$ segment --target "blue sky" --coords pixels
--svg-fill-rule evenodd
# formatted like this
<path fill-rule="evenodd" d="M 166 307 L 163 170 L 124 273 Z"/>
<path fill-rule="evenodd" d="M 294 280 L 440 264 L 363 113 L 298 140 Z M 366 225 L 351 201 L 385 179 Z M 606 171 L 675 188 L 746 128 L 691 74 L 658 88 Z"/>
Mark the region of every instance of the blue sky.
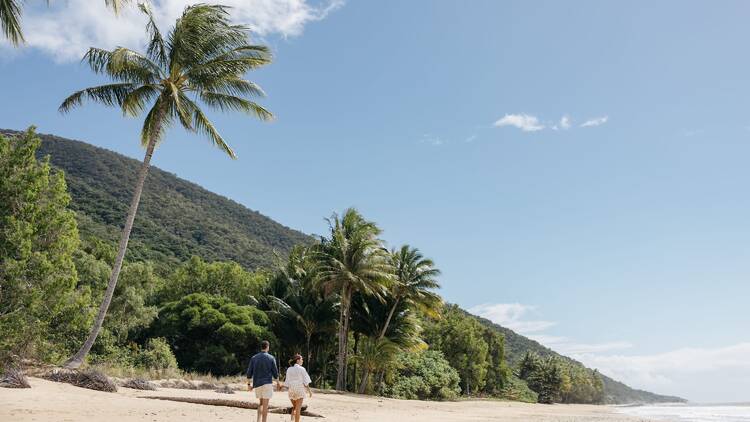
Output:
<path fill-rule="evenodd" d="M 263 103 L 277 115 L 275 123 L 259 123 L 238 115 L 211 115 L 240 158 L 232 162 L 201 139 L 173 129 L 155 154 L 154 164 L 307 233 L 323 233 L 325 216 L 353 205 L 382 226 L 388 244 L 410 243 L 440 264 L 444 298 L 484 315 L 635 386 L 703 401 L 750 401 L 750 342 L 747 300 L 750 295 L 749 157 L 750 151 L 750 57 L 747 53 L 750 5 L 739 1 L 701 2 L 409 1 L 306 3 L 302 0 L 265 1 L 230 0 L 237 20 L 254 25 L 258 40 L 272 46 L 276 63 L 249 76 L 269 93 Z M 30 44 L 20 51 L 1 45 L 2 101 L 0 105 L 0 127 L 19 129 L 35 123 L 39 131 L 82 140 L 141 159 L 137 119 L 123 119 L 117 111 L 91 105 L 61 117 L 55 108 L 73 90 L 103 81 L 77 62 L 87 46 L 139 45 L 141 18 L 131 12 L 116 20 L 98 6 L 74 7 L 83 0 L 70 0 L 51 7 L 29 6 L 25 22 Z M 187 1 L 164 0 L 154 6 L 165 25 Z"/>

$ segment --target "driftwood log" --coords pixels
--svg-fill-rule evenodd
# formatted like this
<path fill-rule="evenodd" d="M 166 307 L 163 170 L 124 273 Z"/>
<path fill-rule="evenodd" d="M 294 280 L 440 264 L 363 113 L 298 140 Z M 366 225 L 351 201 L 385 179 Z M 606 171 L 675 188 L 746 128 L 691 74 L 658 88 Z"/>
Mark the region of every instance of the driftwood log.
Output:
<path fill-rule="evenodd" d="M 157 396 L 141 396 L 140 398 L 171 401 L 205 405 L 230 407 L 257 410 L 259 404 L 254 402 L 234 400 L 185 397 Z M 269 413 L 282 414 L 290 414 L 292 407 L 286 407 L 272 406 L 269 406 Z M 301 416 L 324 418 L 322 415 L 307 411 L 307 405 L 302 405 Z"/>

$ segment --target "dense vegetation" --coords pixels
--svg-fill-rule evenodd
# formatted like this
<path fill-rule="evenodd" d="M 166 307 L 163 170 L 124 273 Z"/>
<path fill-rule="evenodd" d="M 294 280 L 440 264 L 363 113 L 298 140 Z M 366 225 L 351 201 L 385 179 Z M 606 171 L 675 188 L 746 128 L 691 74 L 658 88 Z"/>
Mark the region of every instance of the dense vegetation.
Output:
<path fill-rule="evenodd" d="M 294 245 L 312 242 L 312 238 L 282 225 L 229 199 L 210 192 L 196 185 L 153 167 L 149 174 L 128 250 L 127 261 L 150 261 L 157 265 L 171 266 L 197 256 L 209 261 L 233 261 L 247 269 L 270 268 L 275 264 L 275 255 L 286 256 Z M 126 212 L 139 162 L 116 153 L 81 142 L 69 140 L 50 135 L 38 135 L 43 141 L 36 155 L 40 158 L 50 156 L 50 164 L 64 171 L 72 201 L 71 206 L 77 215 L 81 236 L 98 238 L 111 244 L 117 241 L 122 220 Z M 6 130 L 7 135 L 18 133 Z"/>
<path fill-rule="evenodd" d="M 256 232 L 268 226 L 291 246 L 280 249 L 280 265 L 255 265 L 261 258 L 244 256 L 244 262 L 234 263 L 228 254 L 220 258 L 169 248 L 183 245 L 230 254 L 229 244 L 198 243 L 189 235 L 178 243 L 152 244 L 156 239 L 180 238 L 178 231 L 163 237 L 143 233 L 138 247 L 128 256 L 103 328 L 88 362 L 145 368 L 155 371 L 176 369 L 223 374 L 238 374 L 262 339 L 269 339 L 280 361 L 297 352 L 303 354 L 316 387 L 334 387 L 338 381 L 342 389 L 412 399 L 451 399 L 464 395 L 547 402 L 581 402 L 585 403 L 649 401 L 663 397 L 632 390 L 493 323 L 471 315 L 454 305 L 445 305 L 435 293 L 437 266 L 412 247 L 384 250 L 377 225 L 352 209 L 330 218 L 330 231 L 318 240 L 293 232 L 226 199 L 222 199 L 154 168 L 149 184 L 158 188 L 161 195 L 150 194 L 151 207 L 174 200 L 180 203 L 166 221 L 160 214 L 142 213 L 137 222 L 150 219 L 154 227 L 174 227 L 197 212 L 209 221 L 223 220 L 211 214 L 220 202 L 235 210 L 235 235 L 251 238 L 239 216 L 255 216 Z M 51 162 L 66 171 L 64 175 L 33 155 L 39 143 L 32 134 L 0 140 L 0 168 L 5 176 L 0 184 L 0 259 L 0 339 L 5 360 L 22 356 L 58 363 L 77 348 L 86 335 L 104 291 L 115 254 L 114 229 L 108 225 L 121 220 L 124 206 L 107 221 L 100 213 L 112 211 L 97 205 L 97 200 L 128 185 L 123 180 L 132 160 L 80 143 L 47 139 L 39 152 L 52 152 Z M 347 328 L 342 331 L 342 300 L 348 301 Z M 345 336 L 345 359 L 341 357 L 337 336 Z M 123 174 L 90 163 L 111 163 Z M 65 179 L 71 184 L 72 204 L 65 188 Z M 80 239 L 72 209 L 76 211 L 80 227 Z M 206 203 L 192 198 L 213 198 Z M 179 189 L 191 194 L 173 195 Z M 273 248 L 266 242 L 262 253 Z"/>

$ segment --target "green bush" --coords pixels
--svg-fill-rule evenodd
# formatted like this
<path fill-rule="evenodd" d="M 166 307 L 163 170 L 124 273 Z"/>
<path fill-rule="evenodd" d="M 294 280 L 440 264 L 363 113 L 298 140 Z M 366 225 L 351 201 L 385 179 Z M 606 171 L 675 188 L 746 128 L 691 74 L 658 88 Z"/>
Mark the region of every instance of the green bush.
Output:
<path fill-rule="evenodd" d="M 164 337 L 173 348 L 180 369 L 218 375 L 234 375 L 242 371 L 251 354 L 257 351 L 262 340 L 273 341 L 273 336 L 269 328 L 270 322 L 265 313 L 252 306 L 240 306 L 223 297 L 209 295 L 201 293 L 195 293 L 184 297 L 178 301 L 167 303 L 161 310 L 151 329 L 152 337 Z"/>
<path fill-rule="evenodd" d="M 144 348 L 137 353 L 134 362 L 136 366 L 146 369 L 162 371 L 162 370 L 177 369 L 178 366 L 176 358 L 166 339 L 160 337 L 150 339 Z"/>
<path fill-rule="evenodd" d="M 394 382 L 386 388 L 386 395 L 395 398 L 428 400 L 449 400 L 456 399 L 460 393 L 458 372 L 451 367 L 441 352 L 433 350 L 428 350 L 420 353 L 402 353 L 397 359 L 397 372 L 394 377 Z"/>
<path fill-rule="evenodd" d="M 501 398 L 513 401 L 518 401 L 530 403 L 537 403 L 538 399 L 538 394 L 529 388 L 525 381 L 520 379 L 515 376 L 511 376 L 507 381 L 506 385 L 503 388 L 500 393 L 500 398 Z"/>

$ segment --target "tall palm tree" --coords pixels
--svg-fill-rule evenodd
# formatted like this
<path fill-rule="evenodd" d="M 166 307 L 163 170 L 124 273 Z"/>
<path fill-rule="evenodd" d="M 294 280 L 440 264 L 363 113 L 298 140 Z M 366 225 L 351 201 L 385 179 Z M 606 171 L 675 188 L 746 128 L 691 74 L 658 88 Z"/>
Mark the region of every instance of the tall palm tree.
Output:
<path fill-rule="evenodd" d="M 440 275 L 440 270 L 436 268 L 433 261 L 423 256 L 418 249 L 412 248 L 408 245 L 404 245 L 398 250 L 392 250 L 390 254 L 394 272 L 394 283 L 391 290 L 391 296 L 394 301 L 378 338 L 383 338 L 386 334 L 389 325 L 400 302 L 404 302 L 411 306 L 415 307 L 428 315 L 436 315 L 442 307 L 442 298 L 432 290 L 441 287 L 435 278 Z"/>
<path fill-rule="evenodd" d="M 8 40 L 13 44 L 17 46 L 25 41 L 21 27 L 21 0 L 0 0 L 0 28 Z M 115 13 L 119 13 L 121 6 L 129 0 L 105 0 L 105 4 L 113 9 Z"/>
<path fill-rule="evenodd" d="M 198 101 L 220 110 L 236 110 L 253 115 L 263 120 L 272 119 L 272 113 L 242 96 L 262 96 L 263 92 L 257 85 L 242 78 L 246 72 L 269 63 L 271 59 L 268 47 L 249 44 L 247 27 L 230 24 L 227 7 L 201 4 L 187 7 L 165 39 L 157 28 L 150 10 L 144 5 L 139 6 L 148 18 L 146 29 L 150 38 L 146 54 L 120 47 L 110 51 L 92 47 L 84 57 L 94 72 L 108 75 L 116 83 L 88 88 L 77 92 L 66 98 L 58 110 L 64 113 L 81 104 L 86 99 L 121 108 L 124 115 L 137 116 L 148 108 L 141 133 L 141 142 L 146 148 L 145 157 L 137 175 L 137 180 L 108 285 L 91 333 L 79 351 L 65 363 L 66 367 L 75 368 L 81 365 L 99 333 L 117 282 L 154 148 L 163 137 L 165 132 L 176 120 L 187 130 L 203 134 L 216 146 L 234 159 L 235 154 L 200 108 Z"/>
<path fill-rule="evenodd" d="M 351 315 L 351 300 L 354 292 L 382 297 L 386 294 L 390 283 L 391 269 L 387 252 L 378 236 L 381 232 L 375 223 L 365 220 L 360 213 L 352 208 L 348 208 L 340 218 L 336 213 L 329 220 L 330 238 L 324 238 L 319 246 L 317 255 L 318 269 L 318 282 L 327 292 L 338 291 L 340 296 L 340 305 L 337 366 L 338 366 L 336 389 L 341 390 L 346 389 L 346 374 L 348 346 L 349 323 Z"/>

